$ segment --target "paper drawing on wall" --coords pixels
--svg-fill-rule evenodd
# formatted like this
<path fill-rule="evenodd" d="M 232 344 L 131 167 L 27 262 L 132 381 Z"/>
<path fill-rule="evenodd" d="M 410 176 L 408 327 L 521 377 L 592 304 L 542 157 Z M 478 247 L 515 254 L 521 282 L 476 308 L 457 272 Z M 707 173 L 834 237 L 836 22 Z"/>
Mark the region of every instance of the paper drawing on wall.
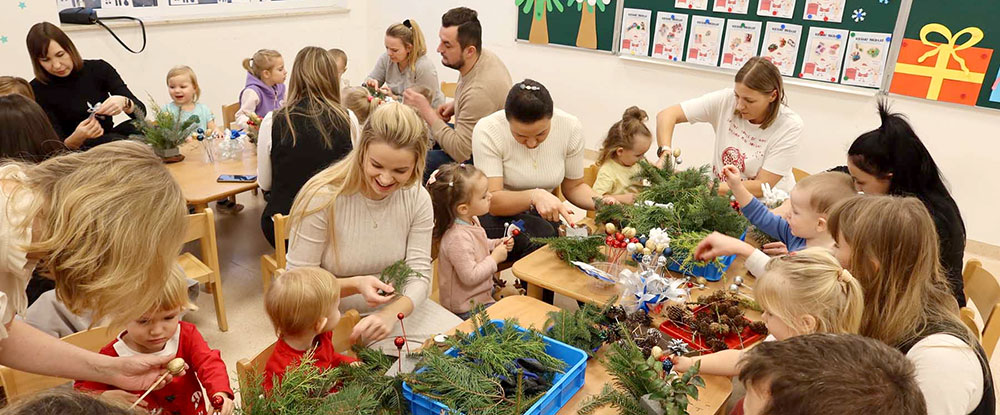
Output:
<path fill-rule="evenodd" d="M 793 76 L 798 59 L 800 41 L 802 32 L 802 26 L 775 22 L 768 22 L 763 37 L 763 42 L 761 48 L 761 56 L 774 64 L 784 76 Z"/>
<path fill-rule="evenodd" d="M 803 19 L 816 21 L 841 23 L 845 9 L 845 4 L 846 0 L 807 0 L 803 14 Z"/>
<path fill-rule="evenodd" d="M 686 61 L 699 64 L 713 66 L 718 66 L 720 49 L 723 38 L 723 34 L 725 19 L 712 17 L 692 16 L 692 20 L 687 49 Z"/>
<path fill-rule="evenodd" d="M 686 38 L 687 31 L 688 15 L 661 11 L 657 13 L 657 20 L 654 35 L 653 48 L 651 56 L 656 58 L 660 58 L 672 61 L 682 61 L 684 53 L 684 42 Z"/>
<path fill-rule="evenodd" d="M 985 37 L 984 31 L 977 27 L 967 27 L 954 34 L 947 26 L 937 23 L 929 23 L 921 28 L 920 39 L 903 39 L 900 49 L 889 92 L 910 96 L 969 105 L 976 105 L 993 52 L 993 49 L 976 47 Z"/>
<path fill-rule="evenodd" d="M 839 79 L 844 55 L 844 51 L 849 31 L 834 29 L 811 27 L 807 37 L 807 45 L 800 75 L 801 78 L 837 83 Z"/>
<path fill-rule="evenodd" d="M 851 32 L 848 40 L 842 80 L 842 84 L 876 88 L 881 85 L 888 53 L 891 42 L 891 34 L 885 33 Z"/>
<path fill-rule="evenodd" d="M 675 0 L 674 5 L 675 9 L 703 10 L 707 10 L 708 6 L 709 0 Z"/>
<path fill-rule="evenodd" d="M 739 14 L 747 14 L 749 7 L 749 0 L 714 0 L 713 7 L 713 12 L 719 12 Z"/>
<path fill-rule="evenodd" d="M 649 52 L 648 44 L 650 36 L 649 26 L 650 26 L 651 11 L 648 10 L 627 8 L 623 10 L 623 18 L 621 28 L 621 53 L 631 55 L 648 56 Z"/>
<path fill-rule="evenodd" d="M 760 16 L 783 18 L 787 18 L 789 19 L 793 17 L 796 3 L 796 0 L 759 0 L 757 14 Z"/>
<path fill-rule="evenodd" d="M 751 58 L 758 55 L 758 47 L 760 40 L 760 22 L 754 21 L 728 20 L 726 26 L 726 33 L 723 42 L 723 48 L 719 67 L 734 69 L 739 69 Z"/>

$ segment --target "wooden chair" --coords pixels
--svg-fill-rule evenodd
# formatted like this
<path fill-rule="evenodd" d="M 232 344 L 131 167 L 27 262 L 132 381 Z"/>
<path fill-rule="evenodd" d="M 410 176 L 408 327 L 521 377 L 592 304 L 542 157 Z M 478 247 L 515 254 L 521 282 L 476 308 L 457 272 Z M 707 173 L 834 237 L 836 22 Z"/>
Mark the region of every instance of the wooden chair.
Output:
<path fill-rule="evenodd" d="M 222 105 L 222 112 L 223 124 L 221 127 L 224 129 L 229 128 L 232 123 L 236 121 L 236 114 L 240 107 L 240 103 L 239 102 L 228 105 Z"/>
<path fill-rule="evenodd" d="M 261 256 L 262 287 L 265 294 L 268 290 L 271 282 L 274 277 L 275 271 L 286 267 L 286 242 L 288 238 L 287 229 L 287 224 L 288 216 L 280 214 L 276 214 L 271 217 L 274 224 L 275 254 L 266 254 Z"/>
<path fill-rule="evenodd" d="M 213 295 L 219 328 L 224 332 L 228 330 L 228 325 L 225 310 L 215 229 L 214 212 L 207 208 L 204 212 L 188 215 L 188 229 L 184 242 L 199 241 L 201 257 L 197 257 L 189 252 L 184 253 L 178 257 L 178 262 L 182 267 L 187 277 L 195 280 L 206 285 L 209 291 Z"/>
<path fill-rule="evenodd" d="M 991 357 L 1000 337 L 1000 287 L 1000 283 L 995 276 L 983 268 L 982 263 L 978 260 L 973 259 L 966 262 L 963 274 L 964 288 L 968 300 L 972 301 L 981 314 L 984 326 L 981 336 L 981 341 L 987 357 Z M 979 333 L 978 326 L 973 332 Z"/>
<path fill-rule="evenodd" d="M 344 312 L 340 320 L 334 329 L 333 340 L 334 349 L 339 353 L 347 355 L 354 355 L 350 350 L 351 345 L 349 339 L 354 326 L 360 321 L 360 313 L 356 310 L 352 309 Z M 270 346 L 251 358 L 240 359 L 236 365 L 237 376 L 239 384 L 241 390 L 245 390 L 251 373 L 263 373 L 266 364 L 274 349 L 276 343 L 272 343 Z M 248 403 L 246 396 L 241 394 L 245 408 Z"/>
<path fill-rule="evenodd" d="M 798 168 L 792 168 L 792 170 L 793 176 L 796 182 L 800 181 L 806 177 L 810 176 L 810 173 Z"/>
<path fill-rule="evenodd" d="M 440 86 L 443 93 L 445 97 L 454 99 L 457 87 L 457 83 L 447 82 L 441 82 Z"/>
<path fill-rule="evenodd" d="M 975 311 L 968 307 L 962 307 L 960 310 L 960 318 L 965 325 L 970 329 L 975 336 L 977 340 L 981 341 L 981 334 L 978 326 L 975 320 Z"/>
<path fill-rule="evenodd" d="M 584 170 L 584 174 L 583 179 L 587 185 L 592 187 L 596 181 L 600 166 L 595 163 Z M 596 216 L 596 211 L 587 211 L 587 218 L 594 219 Z"/>
<path fill-rule="evenodd" d="M 7 367 L 0 367 L 0 382 L 6 395 L 7 403 L 12 402 L 24 397 L 32 395 L 40 391 L 52 388 L 73 382 L 72 379 L 53 377 L 24 372 Z M 90 351 L 96 352 L 115 339 L 116 333 L 112 332 L 106 327 L 99 327 L 65 336 L 61 340 Z"/>

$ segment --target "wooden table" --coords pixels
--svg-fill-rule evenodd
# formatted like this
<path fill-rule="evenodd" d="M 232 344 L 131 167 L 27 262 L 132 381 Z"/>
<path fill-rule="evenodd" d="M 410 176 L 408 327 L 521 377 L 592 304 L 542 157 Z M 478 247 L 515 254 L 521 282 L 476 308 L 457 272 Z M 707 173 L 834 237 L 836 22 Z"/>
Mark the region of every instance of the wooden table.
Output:
<path fill-rule="evenodd" d="M 239 160 L 218 160 L 214 163 L 208 162 L 203 148 L 200 143 L 189 143 L 180 148 L 185 157 L 183 161 L 166 165 L 168 169 L 180 186 L 185 199 L 187 203 L 194 206 L 196 212 L 202 212 L 211 202 L 226 198 L 244 192 L 253 190 L 257 188 L 257 183 L 220 183 L 216 181 L 221 174 L 244 175 L 257 175 L 257 156 L 249 151 L 244 151 L 244 157 Z"/>
<path fill-rule="evenodd" d="M 538 330 L 542 330 L 548 312 L 560 310 L 558 308 L 528 296 L 512 296 L 503 299 L 488 308 L 487 313 L 494 319 L 516 318 L 522 327 L 533 327 Z M 703 376 L 706 386 L 699 391 L 699 398 L 688 405 L 688 413 L 694 415 L 712 415 L 722 410 L 732 390 L 732 384 L 729 378 L 721 376 Z M 600 361 L 606 355 L 607 347 L 601 347 L 595 358 L 588 361 L 585 376 L 585 384 L 558 413 L 566 415 L 576 414 L 583 401 L 588 397 L 599 393 L 605 384 L 612 383 L 613 379 Z M 471 322 L 467 320 L 454 329 L 468 332 L 472 330 Z M 617 414 L 617 410 L 606 407 L 594 412 L 598 415 Z"/>

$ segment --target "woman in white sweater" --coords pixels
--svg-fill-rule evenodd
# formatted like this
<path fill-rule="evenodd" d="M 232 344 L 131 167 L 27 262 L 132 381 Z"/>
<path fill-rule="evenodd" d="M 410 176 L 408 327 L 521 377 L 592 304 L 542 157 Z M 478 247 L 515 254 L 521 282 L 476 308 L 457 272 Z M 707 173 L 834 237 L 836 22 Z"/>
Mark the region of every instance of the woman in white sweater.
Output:
<path fill-rule="evenodd" d="M 356 309 L 367 315 L 355 327 L 350 340 L 368 343 L 384 339 L 397 325 L 397 313 L 409 315 L 427 299 L 430 276 L 430 254 L 433 213 L 430 197 L 420 183 L 428 144 L 423 122 L 412 109 L 397 103 L 382 104 L 371 114 L 363 130 L 358 145 L 347 157 L 311 178 L 297 195 L 291 209 L 291 238 L 287 259 L 288 269 L 305 266 L 320 266 L 337 276 L 346 287 L 342 292 L 341 310 Z M 379 296 L 374 293 L 372 281 L 385 268 L 401 259 L 421 276 L 404 287 L 381 286 L 387 293 L 399 288 L 400 296 Z M 362 281 L 366 290 L 354 290 L 355 281 Z"/>
<path fill-rule="evenodd" d="M 594 210 L 594 198 L 602 197 L 583 181 L 584 159 L 584 142 L 582 125 L 576 117 L 554 107 L 552 99 L 547 89 L 540 83 L 527 79 L 511 87 L 504 108 L 480 120 L 473 131 L 473 162 L 488 178 L 488 188 L 493 197 L 489 214 L 479 218 L 490 239 L 506 236 L 504 223 L 524 220 L 523 233 L 515 238 L 515 247 L 509 256 L 509 260 L 516 260 L 538 248 L 528 243 L 528 237 L 557 237 L 560 220 L 572 222 L 568 208 L 554 193 L 558 187 L 567 200 L 582 209 Z M 605 203 L 617 203 L 613 198 L 605 197 Z"/>

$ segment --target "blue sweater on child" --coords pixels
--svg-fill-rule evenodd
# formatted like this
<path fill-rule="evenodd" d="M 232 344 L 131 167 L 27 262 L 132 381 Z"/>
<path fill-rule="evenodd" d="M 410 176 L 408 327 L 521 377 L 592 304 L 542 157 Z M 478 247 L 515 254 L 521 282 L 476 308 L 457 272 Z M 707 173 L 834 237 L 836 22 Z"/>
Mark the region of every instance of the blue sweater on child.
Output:
<path fill-rule="evenodd" d="M 749 222 L 768 235 L 779 240 L 785 244 L 789 252 L 799 251 L 806 248 L 806 240 L 792 234 L 788 222 L 782 217 L 773 213 L 761 202 L 757 198 L 753 198 L 751 202 L 746 206 L 742 207 L 742 212 Z"/>

